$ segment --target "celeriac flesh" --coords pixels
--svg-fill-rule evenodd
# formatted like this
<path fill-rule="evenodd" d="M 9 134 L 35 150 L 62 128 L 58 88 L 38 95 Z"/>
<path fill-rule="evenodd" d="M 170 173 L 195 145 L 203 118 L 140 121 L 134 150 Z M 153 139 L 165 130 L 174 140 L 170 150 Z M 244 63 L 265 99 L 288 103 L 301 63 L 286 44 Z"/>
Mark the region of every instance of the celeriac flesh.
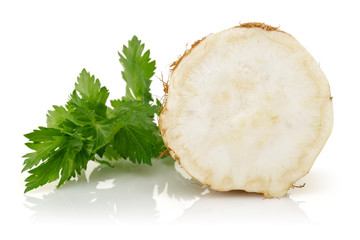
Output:
<path fill-rule="evenodd" d="M 212 189 L 221 191 L 238 190 L 261 193 L 266 197 L 280 197 L 286 194 L 289 188 L 302 177 L 307 174 L 331 133 L 333 122 L 332 99 L 328 82 L 319 65 L 300 43 L 292 36 L 268 25 L 256 23 L 248 23 L 210 35 L 198 42 L 176 63 L 170 77 L 167 99 L 159 120 L 162 137 L 171 154 L 191 176 Z"/>

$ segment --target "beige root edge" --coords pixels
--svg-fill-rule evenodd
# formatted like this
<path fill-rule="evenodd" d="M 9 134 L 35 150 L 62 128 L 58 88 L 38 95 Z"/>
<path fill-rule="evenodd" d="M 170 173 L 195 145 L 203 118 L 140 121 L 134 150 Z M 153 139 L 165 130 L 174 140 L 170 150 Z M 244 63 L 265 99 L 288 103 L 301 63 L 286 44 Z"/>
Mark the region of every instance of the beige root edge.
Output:
<path fill-rule="evenodd" d="M 263 29 L 267 31 L 275 31 L 284 32 L 280 30 L 279 31 L 279 27 L 275 27 L 268 25 L 267 25 L 264 23 L 252 22 L 248 22 L 250 23 L 244 23 L 234 27 L 232 28 L 259 28 Z M 202 41 L 206 39 L 209 35 L 208 35 L 199 40 L 195 41 L 191 46 L 190 49 L 188 49 L 175 61 L 170 65 L 170 71 L 171 73 L 176 69 L 179 64 L 183 59 L 185 57 L 190 54 L 191 51 Z"/>
<path fill-rule="evenodd" d="M 249 22 L 247 23 L 243 23 L 232 28 L 259 28 L 263 29 L 267 31 L 277 31 L 281 32 L 286 33 L 286 32 L 279 30 L 279 27 L 275 27 L 268 25 L 264 23 L 254 22 Z M 172 74 L 180 63 L 186 56 L 190 54 L 193 49 L 201 42 L 211 35 L 212 34 L 209 34 L 201 39 L 194 42 L 188 50 L 187 48 L 181 56 L 175 61 L 170 65 L 170 75 Z M 168 92 L 169 84 L 168 86 L 168 81 L 165 81 L 162 76 L 161 78 L 159 78 L 163 85 L 164 96 L 160 99 L 164 100 L 162 101 L 161 112 L 166 109 L 166 101 Z"/>
<path fill-rule="evenodd" d="M 275 27 L 268 25 L 264 23 L 254 22 L 250 22 L 246 23 L 243 23 L 232 28 L 260 28 L 266 31 L 276 31 L 288 34 L 286 32 L 279 30 L 279 27 Z M 159 128 L 162 137 L 164 135 L 167 129 L 163 128 L 161 125 L 162 119 L 161 117 L 162 113 L 167 111 L 166 103 L 168 92 L 169 87 L 168 82 L 166 82 L 162 79 L 160 79 L 163 84 L 164 95 L 162 98 L 163 100 L 161 108 L 161 113 L 158 122 Z M 189 49 L 185 50 L 185 52 L 175 61 L 170 65 L 170 75 L 172 74 L 183 59 L 190 54 L 193 49 L 197 46 L 211 34 L 200 39 L 194 42 Z M 242 190 L 238 189 L 228 190 L 214 189 L 211 185 L 205 184 L 200 181 L 193 176 L 184 168 L 183 168 L 187 174 L 200 183 L 205 186 L 209 188 L 214 190 L 223 192 L 234 191 L 243 191 L 247 192 L 246 190 Z M 163 137 L 164 144 L 172 157 L 177 162 L 182 166 L 180 158 L 172 149 L 168 147 L 168 144 Z M 295 181 L 288 186 L 287 192 L 291 188 L 296 188 L 300 186 L 294 185 L 297 181 L 309 173 L 308 171 L 306 174 Z M 273 198 L 266 192 L 250 192 L 256 194 L 260 194 L 267 198 Z M 304 184 L 299 187 L 303 187 L 306 185 Z M 329 98 L 332 100 L 332 97 Z"/>
<path fill-rule="evenodd" d="M 286 33 L 286 32 L 280 30 L 279 27 L 275 27 L 268 25 L 264 23 L 254 22 L 249 22 L 247 23 L 243 23 L 232 28 L 259 28 L 263 29 L 267 31 L 276 31 Z M 190 54 L 193 49 L 201 42 L 211 35 L 212 34 L 209 34 L 201 39 L 194 42 L 188 50 L 187 48 L 181 56 L 175 61 L 170 65 L 170 75 L 172 74 L 180 63 L 186 56 Z M 164 79 L 160 78 L 161 83 L 162 82 L 163 86 L 164 96 L 160 99 L 164 100 L 162 101 L 161 112 L 165 109 L 169 85 L 168 86 L 168 81 L 164 81 Z"/>

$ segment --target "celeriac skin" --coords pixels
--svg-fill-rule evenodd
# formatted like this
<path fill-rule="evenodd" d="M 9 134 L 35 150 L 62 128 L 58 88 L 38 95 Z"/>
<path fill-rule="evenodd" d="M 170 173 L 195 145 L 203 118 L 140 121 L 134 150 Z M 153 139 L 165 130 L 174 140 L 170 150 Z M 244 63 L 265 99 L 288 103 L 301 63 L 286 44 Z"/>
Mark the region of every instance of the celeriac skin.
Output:
<path fill-rule="evenodd" d="M 159 120 L 159 124 L 163 139 L 172 157 L 178 161 L 191 176 L 212 189 L 221 191 L 238 190 L 261 193 L 266 197 L 282 197 L 294 183 L 308 173 L 331 133 L 333 122 L 332 99 L 328 81 L 317 63 L 301 44 L 292 36 L 271 26 L 257 23 L 247 23 L 209 36 L 199 41 L 175 64 L 170 78 L 167 99 Z"/>

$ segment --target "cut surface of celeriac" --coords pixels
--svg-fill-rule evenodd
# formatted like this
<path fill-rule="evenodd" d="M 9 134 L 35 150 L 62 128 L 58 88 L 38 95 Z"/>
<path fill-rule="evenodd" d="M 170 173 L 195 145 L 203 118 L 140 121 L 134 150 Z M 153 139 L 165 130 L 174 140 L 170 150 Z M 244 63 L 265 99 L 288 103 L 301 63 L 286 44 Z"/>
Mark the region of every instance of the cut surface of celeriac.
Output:
<path fill-rule="evenodd" d="M 163 139 L 171 154 L 191 176 L 212 189 L 221 191 L 238 190 L 261 193 L 266 197 L 280 197 L 286 194 L 288 190 L 295 182 L 308 173 L 330 134 L 333 122 L 332 100 L 328 81 L 315 60 L 293 36 L 267 25 L 255 23 L 248 23 L 210 35 L 198 42 L 175 63 L 170 78 L 167 99 L 159 119 L 159 123 Z"/>

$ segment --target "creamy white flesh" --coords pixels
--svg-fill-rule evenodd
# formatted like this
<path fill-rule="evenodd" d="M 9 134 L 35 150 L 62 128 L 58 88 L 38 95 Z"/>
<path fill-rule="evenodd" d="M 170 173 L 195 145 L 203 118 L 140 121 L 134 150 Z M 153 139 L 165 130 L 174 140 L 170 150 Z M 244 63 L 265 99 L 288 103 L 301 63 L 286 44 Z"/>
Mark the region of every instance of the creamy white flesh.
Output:
<path fill-rule="evenodd" d="M 267 197 L 279 197 L 284 195 L 293 183 L 308 173 L 330 134 L 333 122 L 332 105 L 329 84 L 319 66 L 307 51 L 289 34 L 278 31 L 266 31 L 260 28 L 233 28 L 209 36 L 203 40 L 184 57 L 171 75 L 167 101 L 159 122 L 165 143 L 171 150 L 172 156 L 177 159 L 188 173 L 202 183 L 216 190 L 225 191 L 236 189 L 262 193 Z"/>

